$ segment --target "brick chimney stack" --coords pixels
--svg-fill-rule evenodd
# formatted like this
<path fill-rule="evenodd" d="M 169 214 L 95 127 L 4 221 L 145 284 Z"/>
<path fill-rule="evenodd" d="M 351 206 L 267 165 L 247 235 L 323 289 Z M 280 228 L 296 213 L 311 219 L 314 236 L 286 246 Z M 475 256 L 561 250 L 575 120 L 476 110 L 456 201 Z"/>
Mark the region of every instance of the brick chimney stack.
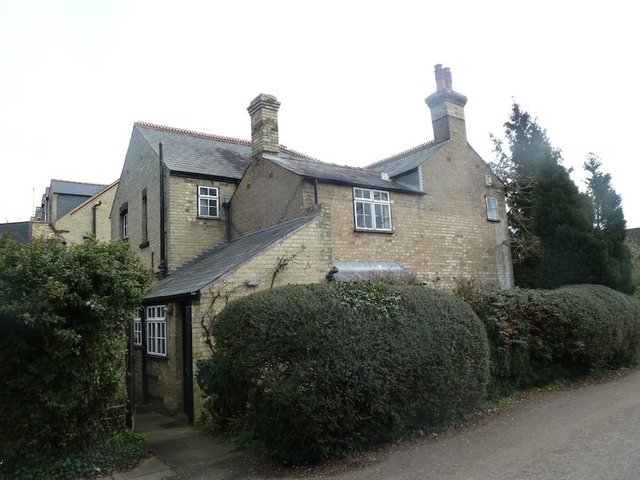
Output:
<path fill-rule="evenodd" d="M 466 142 L 466 131 L 464 110 L 467 100 L 466 96 L 456 92 L 452 88 L 452 77 L 450 67 L 443 68 L 441 64 L 436 64 L 435 68 L 436 92 L 430 95 L 425 101 L 430 108 L 434 133 L 434 142 L 438 143 L 449 140 L 458 140 Z"/>
<path fill-rule="evenodd" d="M 251 134 L 252 160 L 259 160 L 265 154 L 277 155 L 279 151 L 278 122 L 277 114 L 280 104 L 274 95 L 261 94 L 251 101 L 247 109 L 251 118 Z"/>

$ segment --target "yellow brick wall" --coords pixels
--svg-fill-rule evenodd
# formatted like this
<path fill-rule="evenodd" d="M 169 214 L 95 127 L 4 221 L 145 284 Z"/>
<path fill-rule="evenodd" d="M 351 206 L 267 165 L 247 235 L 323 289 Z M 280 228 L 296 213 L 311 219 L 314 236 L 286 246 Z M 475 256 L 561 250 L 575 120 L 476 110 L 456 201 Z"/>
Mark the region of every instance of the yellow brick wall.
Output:
<path fill-rule="evenodd" d="M 456 279 L 472 278 L 504 287 L 513 286 L 508 248 L 506 244 L 507 236 L 503 189 L 482 160 L 469 148 L 455 149 L 450 145 L 443 148 L 423 165 L 422 173 L 425 195 L 418 195 L 396 192 L 390 192 L 393 233 L 360 232 L 354 230 L 353 195 L 351 187 L 320 184 L 319 201 L 330 206 L 333 255 L 334 261 L 351 262 L 399 262 L 422 281 L 448 287 L 454 286 Z M 487 221 L 484 196 L 497 196 L 501 215 L 501 222 Z M 493 187 L 485 186 L 485 175 L 491 175 Z"/>
<path fill-rule="evenodd" d="M 111 238 L 115 240 L 121 238 L 120 220 L 120 210 L 124 205 L 128 205 L 128 223 L 129 237 L 128 242 L 132 251 L 138 255 L 143 265 L 156 272 L 160 258 L 159 183 L 159 163 L 158 156 L 134 128 L 129 146 L 113 203 L 111 214 Z M 142 193 L 145 188 L 147 192 L 147 239 L 149 243 L 146 247 L 143 237 Z"/>
<path fill-rule="evenodd" d="M 320 182 L 318 191 L 319 203 L 328 206 L 331 212 L 331 236 L 334 261 L 350 262 L 399 262 L 422 281 L 447 287 L 453 286 L 456 280 L 472 278 L 506 288 L 513 286 L 503 189 L 499 181 L 473 149 L 463 140 L 452 139 L 422 165 L 423 195 L 391 191 L 393 233 L 386 233 L 354 231 L 353 187 Z M 313 184 L 265 159 L 250 166 L 233 199 L 233 231 L 235 235 L 241 235 L 300 215 L 315 202 Z M 497 196 L 502 220 L 494 223 L 486 218 L 485 196 Z M 491 177 L 492 186 L 486 186 L 486 175 Z"/>
<path fill-rule="evenodd" d="M 196 371 L 196 363 L 201 359 L 210 358 L 211 351 L 206 342 L 207 334 L 205 329 L 209 324 L 210 315 L 222 310 L 227 301 L 261 290 L 270 289 L 274 271 L 280 259 L 287 258 L 292 259 L 285 268 L 278 272 L 273 283 L 274 287 L 290 284 L 300 284 L 324 282 L 331 265 L 330 240 L 330 217 L 327 211 L 323 214 L 282 240 L 276 243 L 238 268 L 203 290 L 202 297 L 193 305 L 192 330 L 194 376 Z M 198 387 L 194 381 L 194 407 L 196 421 L 201 413 L 203 399 Z M 258 279 L 260 283 L 257 287 L 248 287 L 245 282 L 249 279 Z M 222 294 L 220 298 L 211 306 L 213 295 Z"/>
<path fill-rule="evenodd" d="M 222 204 L 226 198 L 231 198 L 236 188 L 235 184 L 209 180 L 189 178 L 178 176 L 169 176 L 167 188 L 166 217 L 167 245 L 167 254 L 168 268 L 172 270 L 189 261 L 216 245 L 224 241 L 226 233 L 226 214 Z M 198 186 L 214 186 L 219 188 L 219 218 L 199 218 L 198 213 Z"/>
<path fill-rule="evenodd" d="M 253 161 L 245 173 L 232 200 L 232 236 L 236 238 L 261 229 L 278 224 L 297 217 L 303 214 L 305 203 L 303 199 L 305 190 L 305 185 L 301 177 L 283 168 L 271 161 L 263 159 L 258 161 Z"/>
<path fill-rule="evenodd" d="M 167 356 L 163 357 L 146 356 L 146 369 L 148 381 L 148 389 L 149 401 L 156 407 L 168 413 L 181 413 L 183 409 L 183 384 L 182 363 L 183 359 L 182 350 L 182 311 L 179 304 L 171 304 L 171 312 L 167 314 Z M 141 389 L 141 378 L 137 383 L 136 390 Z"/>
<path fill-rule="evenodd" d="M 32 221 L 30 225 L 31 231 L 31 239 L 52 239 L 57 237 L 56 233 L 50 223 L 44 222 Z"/>
<path fill-rule="evenodd" d="M 230 197 L 235 189 L 235 184 L 175 176 L 170 174 L 165 167 L 165 219 L 167 268 L 171 271 L 223 241 L 225 237 L 225 214 L 222 203 L 226 197 Z M 120 211 L 126 204 L 128 212 L 128 242 L 131 248 L 140 258 L 144 265 L 157 273 L 160 260 L 160 188 L 159 160 L 157 155 L 135 129 L 134 129 L 111 212 L 111 239 L 117 239 L 121 237 L 120 221 Z M 220 189 L 220 219 L 202 219 L 197 216 L 197 185 L 218 186 Z M 147 234 L 146 243 L 143 234 L 143 191 L 147 194 Z"/>
<path fill-rule="evenodd" d="M 117 187 L 117 184 L 113 184 L 102 191 L 93 197 L 88 201 L 83 203 L 56 220 L 54 228 L 58 231 L 60 236 L 69 244 L 79 244 L 92 235 L 93 225 L 93 208 L 96 204 L 96 239 L 103 241 L 109 241 L 111 238 L 111 222 L 110 215 Z"/>

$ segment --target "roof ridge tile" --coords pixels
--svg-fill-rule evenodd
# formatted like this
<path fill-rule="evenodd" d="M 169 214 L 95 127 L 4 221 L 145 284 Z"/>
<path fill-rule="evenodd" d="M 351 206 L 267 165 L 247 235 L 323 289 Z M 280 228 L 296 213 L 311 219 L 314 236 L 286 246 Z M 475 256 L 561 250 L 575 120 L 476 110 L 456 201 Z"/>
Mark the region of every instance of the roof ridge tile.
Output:
<path fill-rule="evenodd" d="M 250 141 L 233 137 L 212 134 L 174 127 L 140 121 L 136 121 L 133 126 L 137 126 L 175 133 L 184 134 L 208 139 L 217 140 L 247 145 L 251 145 Z"/>
<path fill-rule="evenodd" d="M 430 140 L 432 141 L 425 142 L 421 144 L 408 149 L 375 162 L 367 166 L 366 168 L 375 168 L 380 166 L 391 161 L 395 160 L 426 147 L 431 146 L 435 144 L 435 140 Z"/>

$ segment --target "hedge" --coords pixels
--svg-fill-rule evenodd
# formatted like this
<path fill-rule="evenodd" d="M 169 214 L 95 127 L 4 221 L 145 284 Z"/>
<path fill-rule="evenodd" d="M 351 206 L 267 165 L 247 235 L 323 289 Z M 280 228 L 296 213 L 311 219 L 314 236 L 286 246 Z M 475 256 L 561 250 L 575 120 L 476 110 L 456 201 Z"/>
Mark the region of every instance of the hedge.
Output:
<path fill-rule="evenodd" d="M 467 305 L 449 293 L 416 286 L 386 286 L 363 283 L 295 285 L 260 292 L 231 302 L 212 325 L 215 347 L 214 357 L 199 364 L 198 380 L 203 392 L 208 395 L 207 408 L 212 417 L 224 428 L 256 432 L 271 456 L 285 464 L 304 464 L 344 455 L 397 438 L 417 429 L 430 430 L 464 420 L 476 410 L 483 398 L 488 377 L 488 344 L 483 326 Z"/>
<path fill-rule="evenodd" d="M 0 459 L 6 460 L 15 455 L 40 457 L 53 452 L 73 450 L 106 440 L 123 428 L 125 395 L 124 386 L 124 359 L 127 325 L 149 282 L 149 275 L 125 244 L 88 241 L 81 245 L 67 247 L 57 241 L 36 241 L 25 247 L 5 238 L 0 240 L 0 389 Z"/>
<path fill-rule="evenodd" d="M 600 285 L 581 285 L 564 287 L 554 290 L 540 290 L 518 289 L 504 291 L 491 288 L 483 288 L 470 284 L 461 284 L 457 291 L 470 305 L 485 325 L 491 347 L 491 381 L 489 387 L 489 396 L 493 398 L 508 394 L 515 390 L 544 385 L 560 380 L 576 378 L 597 370 L 617 368 L 636 364 L 640 347 L 640 302 L 629 296 Z"/>

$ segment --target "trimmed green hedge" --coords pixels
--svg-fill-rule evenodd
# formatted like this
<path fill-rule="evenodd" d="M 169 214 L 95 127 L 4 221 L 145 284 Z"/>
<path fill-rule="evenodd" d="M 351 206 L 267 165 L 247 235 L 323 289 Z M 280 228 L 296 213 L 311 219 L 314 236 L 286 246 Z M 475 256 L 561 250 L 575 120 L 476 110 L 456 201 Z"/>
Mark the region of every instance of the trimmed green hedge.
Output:
<path fill-rule="evenodd" d="M 517 289 L 505 291 L 467 284 L 459 286 L 458 292 L 470 305 L 485 325 L 491 346 L 491 381 L 489 387 L 489 396 L 494 398 L 511 393 L 515 390 L 548 384 L 558 380 L 575 378 L 596 370 L 622 367 L 637 364 L 640 347 L 640 303 L 634 298 L 600 285 L 587 285 L 569 286 L 553 290 L 539 290 Z"/>
<path fill-rule="evenodd" d="M 202 389 L 208 396 L 208 411 L 221 427 L 245 432 L 254 430 L 272 456 L 284 464 L 301 464 L 320 461 L 360 450 L 368 446 L 391 440 L 417 429 L 434 429 L 464 420 L 476 410 L 483 398 L 488 377 L 488 346 L 484 328 L 468 306 L 451 294 L 415 286 L 386 286 L 363 283 L 296 285 L 260 292 L 230 303 L 212 325 L 216 348 L 212 358 L 199 364 L 198 380 Z"/>

